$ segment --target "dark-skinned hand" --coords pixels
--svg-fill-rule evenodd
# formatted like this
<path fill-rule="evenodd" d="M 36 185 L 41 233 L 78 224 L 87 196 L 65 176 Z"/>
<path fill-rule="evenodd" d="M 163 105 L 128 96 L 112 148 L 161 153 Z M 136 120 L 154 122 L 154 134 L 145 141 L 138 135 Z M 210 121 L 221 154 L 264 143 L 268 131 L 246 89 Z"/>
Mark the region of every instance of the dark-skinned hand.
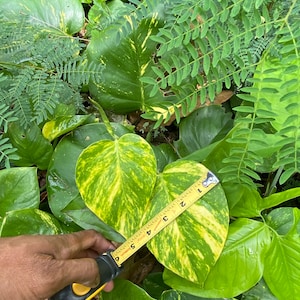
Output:
<path fill-rule="evenodd" d="M 115 249 L 114 245 L 97 232 L 92 230 L 87 230 L 70 234 L 49 236 L 45 235 L 24 236 L 0 238 L 0 299 L 29 300 L 43 300 L 50 297 L 68 285 L 74 282 L 80 283 L 92 287 L 96 287 L 100 282 L 98 266 L 94 258 L 106 251 L 110 249 Z M 113 287 L 113 283 L 109 281 L 103 290 L 110 291 Z"/>

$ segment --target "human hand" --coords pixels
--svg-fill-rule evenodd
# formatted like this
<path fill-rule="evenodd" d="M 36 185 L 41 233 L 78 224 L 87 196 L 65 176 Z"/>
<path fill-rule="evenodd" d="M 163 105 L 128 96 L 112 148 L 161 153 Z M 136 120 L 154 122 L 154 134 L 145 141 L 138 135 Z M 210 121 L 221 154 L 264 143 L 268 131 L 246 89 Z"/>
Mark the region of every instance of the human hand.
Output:
<path fill-rule="evenodd" d="M 110 249 L 115 249 L 114 245 L 94 230 L 87 230 L 70 234 L 49 236 L 44 235 L 36 236 L 23 236 L 4 238 L 0 238 L 0 299 L 40 300 L 48 298 L 68 285 L 74 282 L 80 283 L 92 287 L 96 287 L 100 282 L 98 266 L 94 258 Z M 103 290 L 110 291 L 113 287 L 113 282 L 108 282 Z"/>

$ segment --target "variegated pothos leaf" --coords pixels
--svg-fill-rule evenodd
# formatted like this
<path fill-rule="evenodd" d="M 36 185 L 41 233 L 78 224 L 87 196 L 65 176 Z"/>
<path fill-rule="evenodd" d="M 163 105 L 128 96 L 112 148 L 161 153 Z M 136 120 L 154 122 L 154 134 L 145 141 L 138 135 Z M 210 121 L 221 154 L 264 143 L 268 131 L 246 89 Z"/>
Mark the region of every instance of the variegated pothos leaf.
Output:
<path fill-rule="evenodd" d="M 142 138 L 135 134 L 128 133 L 113 141 L 109 140 L 102 140 L 91 145 L 82 152 L 77 162 L 76 171 L 76 182 L 83 199 L 88 207 L 101 219 L 105 222 L 110 225 L 127 238 L 133 234 L 140 226 L 141 216 L 143 216 L 148 205 L 156 180 L 156 160 L 151 146 Z"/>
<path fill-rule="evenodd" d="M 207 276 L 219 257 L 223 248 L 227 235 L 229 223 L 229 214 L 226 197 L 221 186 L 217 185 L 157 235 L 147 244 L 150 250 L 161 264 L 173 272 L 184 278 L 197 283 L 204 283 Z M 152 201 L 152 210 L 149 216 L 150 219 L 197 180 L 204 173 L 209 172 L 203 165 L 190 161 L 177 161 L 168 165 L 158 179 L 156 184 Z"/>

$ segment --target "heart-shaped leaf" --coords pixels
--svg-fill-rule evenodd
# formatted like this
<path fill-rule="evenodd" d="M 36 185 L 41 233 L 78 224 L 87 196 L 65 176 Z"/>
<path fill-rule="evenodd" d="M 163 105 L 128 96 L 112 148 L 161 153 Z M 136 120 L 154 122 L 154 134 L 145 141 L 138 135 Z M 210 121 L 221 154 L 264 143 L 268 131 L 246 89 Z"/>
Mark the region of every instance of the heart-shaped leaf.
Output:
<path fill-rule="evenodd" d="M 225 195 L 219 184 L 210 191 L 157 235 L 147 244 L 149 249 L 164 266 L 175 273 L 194 282 L 203 283 L 211 269 L 213 267 L 222 251 L 226 239 L 228 228 L 229 218 L 227 202 Z M 153 206 L 149 218 L 155 215 L 203 175 L 207 174 L 208 170 L 203 165 L 190 161 L 177 161 L 168 165 L 160 175 L 154 191 L 154 196 L 151 202 Z"/>
<path fill-rule="evenodd" d="M 47 188 L 49 203 L 52 213 L 60 220 L 69 226 L 76 224 L 85 229 L 94 229 L 100 232 L 106 237 L 115 241 L 121 242 L 123 239 L 113 231 L 110 227 L 105 224 L 88 209 L 84 203 L 81 197 L 75 181 L 75 170 L 77 159 L 82 151 L 91 144 L 97 141 L 105 139 L 106 140 L 112 138 L 103 123 L 94 123 L 81 126 L 76 129 L 69 135 L 63 137 L 56 147 L 47 172 Z M 130 132 L 126 127 L 116 123 L 111 123 L 114 133 L 118 136 Z"/>
<path fill-rule="evenodd" d="M 116 140 L 105 140 L 97 142 L 91 145 L 82 152 L 77 162 L 76 171 L 76 182 L 80 192 L 87 206 L 102 220 L 113 227 L 125 237 L 129 237 L 139 228 L 141 218 L 144 214 L 149 202 L 156 179 L 156 160 L 151 146 L 142 138 L 135 134 L 128 133 Z"/>

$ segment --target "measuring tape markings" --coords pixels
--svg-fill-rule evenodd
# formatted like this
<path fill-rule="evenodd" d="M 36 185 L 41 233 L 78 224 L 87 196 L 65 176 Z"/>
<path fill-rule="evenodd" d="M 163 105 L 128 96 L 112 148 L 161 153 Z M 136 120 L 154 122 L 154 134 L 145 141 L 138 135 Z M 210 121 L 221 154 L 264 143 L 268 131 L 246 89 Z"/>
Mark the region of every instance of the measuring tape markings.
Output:
<path fill-rule="evenodd" d="M 170 203 L 154 217 L 124 243 L 110 254 L 119 266 L 130 257 L 139 249 L 144 245 L 154 236 L 172 222 L 200 198 L 215 186 L 219 182 L 216 176 L 209 171 L 205 174 L 174 200 Z"/>

